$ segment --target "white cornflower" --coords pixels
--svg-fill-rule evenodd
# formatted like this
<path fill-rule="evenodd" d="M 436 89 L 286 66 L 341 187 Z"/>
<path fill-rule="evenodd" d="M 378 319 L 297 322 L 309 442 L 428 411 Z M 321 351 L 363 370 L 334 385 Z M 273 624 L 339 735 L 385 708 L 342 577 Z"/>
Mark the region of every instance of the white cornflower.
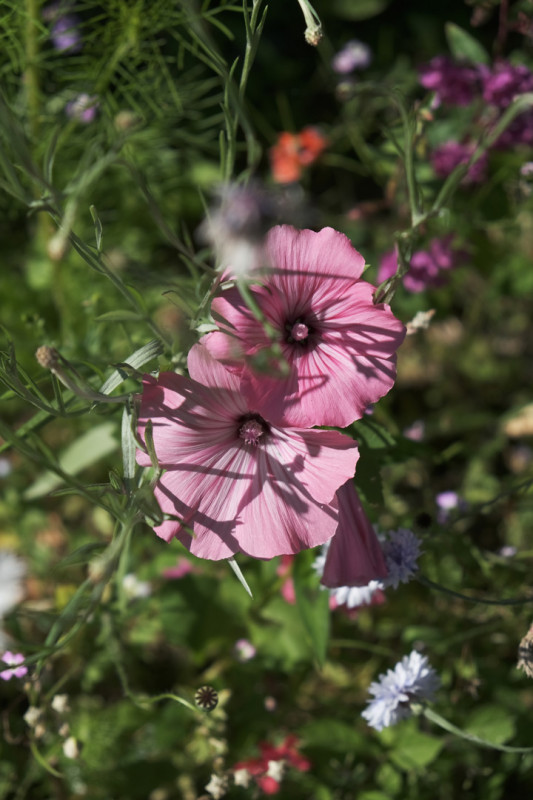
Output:
<path fill-rule="evenodd" d="M 285 761 L 281 760 L 268 760 L 268 766 L 266 776 L 272 778 L 279 783 L 282 781 L 285 770 Z"/>
<path fill-rule="evenodd" d="M 386 674 L 379 676 L 379 681 L 371 683 L 369 691 L 374 697 L 362 713 L 369 725 L 379 731 L 412 715 L 411 704 L 414 701 L 432 700 L 434 693 L 440 686 L 440 681 L 434 669 L 429 665 L 427 657 L 422 655 L 416 651 L 412 651 L 410 655 L 403 658 L 401 662 L 397 663 L 393 670 L 388 670 Z"/>
<path fill-rule="evenodd" d="M 26 723 L 30 728 L 34 728 L 37 724 L 42 714 L 42 709 L 33 706 L 29 706 L 23 717 Z"/>

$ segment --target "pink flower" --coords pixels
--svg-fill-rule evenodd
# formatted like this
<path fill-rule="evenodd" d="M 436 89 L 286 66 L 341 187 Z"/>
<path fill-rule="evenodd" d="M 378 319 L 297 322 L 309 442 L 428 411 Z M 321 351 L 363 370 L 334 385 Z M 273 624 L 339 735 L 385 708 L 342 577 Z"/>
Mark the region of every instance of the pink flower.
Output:
<path fill-rule="evenodd" d="M 25 661 L 25 656 L 19 653 L 17 654 L 7 651 L 2 656 L 0 660 L 12 668 L 0 672 L 0 678 L 5 681 L 9 681 L 13 677 L 21 678 L 27 674 L 28 670 L 26 666 L 20 666 Z"/>
<path fill-rule="evenodd" d="M 388 572 L 382 550 L 374 530 L 365 513 L 353 483 L 350 479 L 336 492 L 339 510 L 339 526 L 330 543 L 324 567 L 321 583 L 328 588 L 334 588 L 352 586 L 367 586 L 370 581 L 385 578 Z"/>
<path fill-rule="evenodd" d="M 258 413 L 256 406 L 249 403 L 240 391 L 238 378 L 217 362 L 200 343 L 190 350 L 188 361 L 190 379 L 170 372 L 162 372 L 157 379 L 145 375 L 139 419 L 139 432 L 144 442 L 147 422 L 152 422 L 154 447 L 160 466 L 166 470 L 156 485 L 155 496 L 163 512 L 174 516 L 155 527 L 156 534 L 167 541 L 177 536 L 194 555 L 213 560 L 227 558 L 238 552 L 265 559 L 297 552 L 327 541 L 335 532 L 339 521 L 334 493 L 353 474 L 358 457 L 357 445 L 352 439 L 335 431 L 280 428 Z M 142 466 L 151 466 L 149 455 L 138 450 L 137 459 Z"/>
<path fill-rule="evenodd" d="M 403 276 L 403 283 L 407 292 L 418 293 L 430 288 L 442 286 L 446 281 L 440 272 L 455 268 L 466 255 L 463 251 L 452 248 L 452 235 L 432 239 L 429 245 L 429 249 L 417 251 L 413 254 L 408 272 Z M 395 249 L 383 255 L 378 272 L 378 282 L 380 283 L 395 274 L 397 267 L 397 254 Z"/>
<path fill-rule="evenodd" d="M 165 578 L 171 580 L 178 580 L 184 577 L 188 574 L 198 572 L 187 558 L 180 557 L 174 567 L 163 568 L 161 575 Z"/>
<path fill-rule="evenodd" d="M 448 57 L 440 55 L 435 57 L 427 64 L 419 67 L 420 82 L 423 87 L 435 93 L 436 105 L 444 104 L 451 106 L 468 106 L 473 100 L 479 89 L 479 68 L 457 63 Z"/>
<path fill-rule="evenodd" d="M 506 108 L 513 100 L 517 96 L 524 93 L 533 91 L 533 74 L 529 68 L 524 65 L 513 65 L 506 61 L 499 61 L 490 69 L 486 67 L 482 68 L 483 97 L 486 102 L 501 108 Z"/>
<path fill-rule="evenodd" d="M 374 286 L 360 279 L 365 260 L 353 247 L 345 235 L 330 228 L 315 232 L 284 225 L 273 228 L 268 235 L 266 246 L 272 270 L 250 291 L 272 329 L 288 366 L 288 375 L 259 374 L 254 368 L 254 358 L 272 344 L 263 326 L 245 304 L 237 288 L 229 289 L 213 301 L 212 310 L 220 324 L 220 330 L 206 335 L 202 340 L 213 356 L 242 377 L 242 391 L 254 409 L 276 424 L 303 426 L 326 425 L 344 427 L 363 415 L 367 406 L 385 395 L 394 383 L 396 371 L 395 353 L 405 335 L 405 328 L 385 304 L 373 305 Z"/>
<path fill-rule="evenodd" d="M 446 178 L 455 168 L 461 164 L 466 164 L 472 156 L 476 148 L 475 144 L 469 143 L 464 144 L 456 141 L 448 141 L 436 147 L 432 154 L 431 159 L 433 168 L 437 176 L 441 178 Z M 485 182 L 488 164 L 488 154 L 484 153 L 482 157 L 469 167 L 467 172 L 460 183 L 465 185 Z"/>
<path fill-rule="evenodd" d="M 296 596 L 294 582 L 292 575 L 292 567 L 294 559 L 294 555 L 283 555 L 281 558 L 281 562 L 276 571 L 278 576 L 283 579 L 280 591 L 282 596 L 287 603 L 292 605 L 296 604 Z"/>

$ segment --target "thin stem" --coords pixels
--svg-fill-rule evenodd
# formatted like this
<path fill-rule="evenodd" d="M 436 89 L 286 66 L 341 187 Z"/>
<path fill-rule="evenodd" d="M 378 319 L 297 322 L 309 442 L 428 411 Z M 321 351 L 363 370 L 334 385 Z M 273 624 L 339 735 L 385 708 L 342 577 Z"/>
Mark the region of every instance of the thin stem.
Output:
<path fill-rule="evenodd" d="M 498 606 L 508 606 L 519 605 L 533 602 L 533 596 L 527 597 L 522 597 L 507 599 L 499 599 L 497 600 L 479 597 L 465 595 L 438 584 L 423 576 L 419 575 L 415 579 L 423 585 L 429 588 L 434 589 L 443 593 L 471 603 Z"/>

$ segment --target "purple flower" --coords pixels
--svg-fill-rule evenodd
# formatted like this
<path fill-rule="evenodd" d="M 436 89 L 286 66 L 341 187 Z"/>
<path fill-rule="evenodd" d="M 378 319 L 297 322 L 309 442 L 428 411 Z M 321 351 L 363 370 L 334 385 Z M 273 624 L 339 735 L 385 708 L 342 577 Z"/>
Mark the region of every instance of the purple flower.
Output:
<path fill-rule="evenodd" d="M 495 149 L 503 150 L 510 149 L 516 146 L 523 145 L 530 147 L 533 146 L 533 111 L 529 110 L 519 115 L 509 124 L 505 130 L 497 140 L 494 145 Z"/>
<path fill-rule="evenodd" d="M 407 529 L 399 529 L 395 531 L 390 531 L 382 547 L 389 575 L 381 581 L 384 588 L 391 587 L 395 589 L 402 583 L 407 583 L 418 569 L 417 561 L 421 553 L 420 542 L 414 533 Z"/>
<path fill-rule="evenodd" d="M 66 104 L 66 115 L 70 118 L 86 124 L 92 122 L 96 116 L 99 104 L 98 100 L 96 96 L 92 96 L 86 93 L 82 93 Z"/>
<path fill-rule="evenodd" d="M 452 249 L 452 234 L 444 237 L 431 239 L 428 250 L 416 251 L 412 256 L 409 270 L 402 280 L 406 290 L 412 293 L 418 293 L 430 288 L 441 286 L 446 282 L 440 272 L 455 268 L 466 254 L 462 251 Z M 395 274 L 397 267 L 397 253 L 395 249 L 382 255 L 378 272 L 378 284 Z"/>
<path fill-rule="evenodd" d="M 362 713 L 369 725 L 379 731 L 412 715 L 412 701 L 433 700 L 434 692 L 440 687 L 440 681 L 434 669 L 429 665 L 427 657 L 413 650 L 409 656 L 405 656 L 402 661 L 396 664 L 394 670 L 388 670 L 386 674 L 379 677 L 379 682 L 370 683 L 369 691 L 374 697 Z"/>
<path fill-rule="evenodd" d="M 21 678 L 27 674 L 28 670 L 26 666 L 20 666 L 25 661 L 25 656 L 19 653 L 17 654 L 7 651 L 3 655 L 0 660 L 11 668 L 0 672 L 0 680 L 8 681 L 13 677 Z"/>
<path fill-rule="evenodd" d="M 524 65 L 512 65 L 504 60 L 495 64 L 492 69 L 484 67 L 481 72 L 483 88 L 483 98 L 488 103 L 502 109 L 507 107 L 516 96 L 533 90 L 533 73 Z"/>
<path fill-rule="evenodd" d="M 479 68 L 456 63 L 446 56 L 436 56 L 427 64 L 419 67 L 420 84 L 427 89 L 435 93 L 435 105 L 468 106 L 477 94 L 479 86 Z"/>
<path fill-rule="evenodd" d="M 462 143 L 455 141 L 448 141 L 437 147 L 433 152 L 431 158 L 433 168 L 436 174 L 440 178 L 447 178 L 455 168 L 461 164 L 466 164 L 470 159 L 475 151 L 476 147 L 473 143 Z M 482 183 L 486 179 L 486 175 L 488 166 L 488 156 L 485 152 L 475 163 L 470 166 L 461 183 L 465 185 L 478 183 Z"/>
<path fill-rule="evenodd" d="M 79 19 L 76 15 L 70 14 L 57 17 L 53 24 L 50 32 L 50 36 L 54 49 L 60 52 L 67 52 L 74 53 L 79 52 L 82 48 L 82 43 L 81 36 L 79 32 Z"/>
<path fill-rule="evenodd" d="M 436 495 L 435 500 L 438 508 L 437 517 L 437 521 L 442 525 L 446 524 L 451 515 L 451 512 L 456 510 L 463 511 L 467 509 L 468 505 L 465 500 L 460 497 L 455 491 L 445 491 Z"/>
<path fill-rule="evenodd" d="M 236 641 L 234 648 L 235 653 L 237 660 L 243 663 L 247 662 L 254 658 L 256 654 L 256 649 L 251 642 L 243 638 Z"/>
<path fill-rule="evenodd" d="M 369 66 L 371 62 L 372 56 L 370 47 L 364 43 L 358 40 L 351 40 L 338 52 L 335 55 L 332 61 L 332 67 L 334 71 L 340 74 L 348 74 L 357 69 L 363 69 Z"/>

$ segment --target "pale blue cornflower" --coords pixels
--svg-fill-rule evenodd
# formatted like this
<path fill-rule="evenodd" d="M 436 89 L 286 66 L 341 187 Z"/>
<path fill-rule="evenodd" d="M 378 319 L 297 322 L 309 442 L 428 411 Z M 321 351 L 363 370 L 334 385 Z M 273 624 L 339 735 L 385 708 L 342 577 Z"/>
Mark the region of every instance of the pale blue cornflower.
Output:
<path fill-rule="evenodd" d="M 440 680 L 434 669 L 429 665 L 427 657 L 414 650 L 409 656 L 405 656 L 392 670 L 388 670 L 386 674 L 379 676 L 378 682 L 371 683 L 369 691 L 374 697 L 362 713 L 369 725 L 379 731 L 412 715 L 412 703 L 433 699 L 434 693 L 440 686 Z"/>
<path fill-rule="evenodd" d="M 402 583 L 408 583 L 418 569 L 417 561 L 421 553 L 420 542 L 418 538 L 411 530 L 401 528 L 396 531 L 390 531 L 382 547 L 389 575 L 383 581 L 384 588 L 391 587 L 395 589 Z"/>

